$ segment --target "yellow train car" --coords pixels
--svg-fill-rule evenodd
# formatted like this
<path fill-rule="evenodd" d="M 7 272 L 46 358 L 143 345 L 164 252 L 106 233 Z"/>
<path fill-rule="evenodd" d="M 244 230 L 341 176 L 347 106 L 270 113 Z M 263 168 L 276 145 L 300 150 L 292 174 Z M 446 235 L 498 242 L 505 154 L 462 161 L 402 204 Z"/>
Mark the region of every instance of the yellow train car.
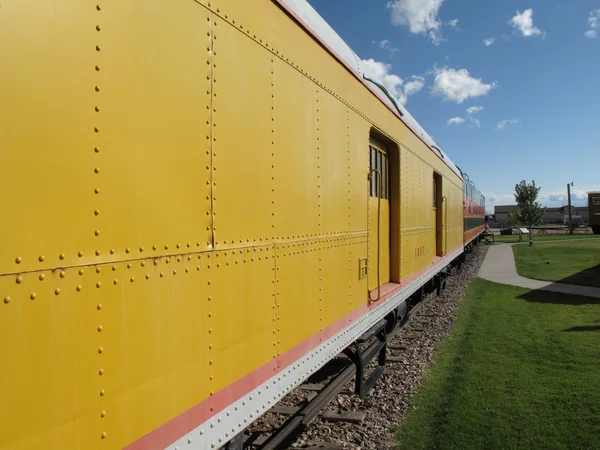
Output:
<path fill-rule="evenodd" d="M 210 449 L 222 447 L 294 387 L 393 311 L 401 311 L 406 299 L 463 253 L 463 180 L 459 170 L 403 108 L 395 104 L 381 87 L 364 77 L 354 54 L 304 0 L 175 0 L 171 1 L 5 0 L 0 10 L 0 180 L 3 219 L 0 224 L 0 363 L 0 449 Z"/>

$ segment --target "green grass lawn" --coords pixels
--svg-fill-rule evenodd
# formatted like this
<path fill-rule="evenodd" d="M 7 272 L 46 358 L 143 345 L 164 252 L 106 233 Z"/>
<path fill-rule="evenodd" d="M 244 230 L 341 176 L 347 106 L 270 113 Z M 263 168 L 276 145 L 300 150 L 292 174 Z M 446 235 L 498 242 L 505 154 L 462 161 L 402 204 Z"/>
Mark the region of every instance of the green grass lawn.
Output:
<path fill-rule="evenodd" d="M 600 287 L 600 240 L 586 241 L 576 241 L 549 243 L 542 243 L 534 244 L 531 248 L 527 245 L 517 245 L 513 246 L 517 271 L 523 277 L 581 285 Z"/>
<path fill-rule="evenodd" d="M 533 241 L 535 242 L 539 241 L 564 240 L 596 239 L 600 239 L 600 235 L 588 234 L 576 234 L 572 235 L 564 234 L 553 234 L 543 235 L 533 234 Z M 519 235 L 502 235 L 500 236 L 495 236 L 495 243 L 515 243 L 519 242 Z M 529 236 L 524 234 L 523 238 L 523 242 L 529 242 Z"/>
<path fill-rule="evenodd" d="M 434 365 L 425 378 L 423 385 L 414 396 L 404 424 L 397 430 L 399 449 L 528 449 L 600 449 L 600 300 L 541 291 L 533 291 L 477 279 L 470 286 L 449 339 L 438 351 Z"/>

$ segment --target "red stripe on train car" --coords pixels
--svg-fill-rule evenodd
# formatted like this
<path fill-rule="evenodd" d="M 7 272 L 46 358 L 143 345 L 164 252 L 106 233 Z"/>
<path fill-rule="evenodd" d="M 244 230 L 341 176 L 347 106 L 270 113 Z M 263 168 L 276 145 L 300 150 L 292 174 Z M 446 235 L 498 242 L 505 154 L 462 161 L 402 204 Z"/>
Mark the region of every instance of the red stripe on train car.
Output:
<path fill-rule="evenodd" d="M 397 283 L 389 283 L 384 286 L 384 293 L 380 301 L 370 305 L 366 303 L 320 332 L 307 339 L 277 358 L 267 363 L 218 392 L 197 404 L 125 447 L 125 450 L 144 450 L 163 449 L 211 418 L 233 403 L 265 382 L 275 375 L 283 371 L 321 344 L 376 307 L 389 300 L 404 289 L 403 286 L 409 285 L 434 267 L 441 265 L 450 261 L 450 257 L 444 257 L 429 266 Z M 463 247 L 452 249 L 451 255 Z"/>

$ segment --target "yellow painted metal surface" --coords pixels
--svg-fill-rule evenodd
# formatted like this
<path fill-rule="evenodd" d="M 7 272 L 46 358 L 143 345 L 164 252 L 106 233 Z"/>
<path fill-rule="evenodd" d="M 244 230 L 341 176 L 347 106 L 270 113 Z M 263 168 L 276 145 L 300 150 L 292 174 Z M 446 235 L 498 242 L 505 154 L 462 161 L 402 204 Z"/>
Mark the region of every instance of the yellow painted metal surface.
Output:
<path fill-rule="evenodd" d="M 210 306 L 203 292 L 206 271 L 198 254 L 182 255 L 100 266 L 100 274 L 91 267 L 96 283 L 84 286 L 82 292 L 91 309 L 96 309 L 96 327 L 102 327 L 101 331 L 89 330 L 96 333 L 96 368 L 84 380 L 90 380 L 100 405 L 93 415 L 97 422 L 89 448 L 103 444 L 113 448 L 120 448 L 189 408 L 207 396 L 208 384 L 202 381 L 208 378 L 207 350 L 210 341 L 205 330 L 208 324 L 205 318 Z M 107 436 L 101 440 L 102 433 Z"/>
<path fill-rule="evenodd" d="M 275 247 L 262 245 L 250 248 L 212 252 L 203 256 L 204 268 L 203 298 L 205 319 L 202 329 L 207 350 L 204 363 L 208 377 L 206 385 L 210 393 L 216 393 L 276 357 L 276 317 L 278 313 L 276 309 L 275 258 Z M 204 384 L 196 380 L 196 384 Z"/>
<path fill-rule="evenodd" d="M 0 360 L 2 364 L 2 380 L 0 387 L 0 449 L 38 449 L 96 448 L 101 442 L 101 389 L 98 371 L 102 366 L 97 351 L 103 340 L 96 328 L 101 324 L 93 299 L 86 299 L 86 291 L 93 292 L 96 275 L 92 269 L 80 276 L 76 270 L 57 270 L 0 277 L 0 287 L 2 299 L 0 306 Z M 76 286 L 85 286 L 85 290 L 78 291 Z"/>
<path fill-rule="evenodd" d="M 367 241 L 373 249 L 376 198 L 368 198 L 369 134 L 374 126 L 400 147 L 400 184 L 393 188 L 400 210 L 397 228 L 390 236 L 391 199 L 382 203 L 382 249 L 397 241 L 396 253 L 382 251 L 382 283 L 390 279 L 390 265 L 398 268 L 397 278 L 406 278 L 431 264 L 432 247 L 431 178 L 434 169 L 442 175 L 446 201 L 445 236 L 448 252 L 462 243 L 462 189 L 459 178 L 363 86 L 270 1 L 254 2 L 214 0 L 161 2 L 127 0 L 110 4 L 70 0 L 7 0 L 0 10 L 0 65 L 8 70 L 0 70 L 0 187 L 3 217 L 0 228 L 0 360 L 4 368 L 0 391 L 0 449 L 87 449 L 124 447 L 266 363 L 298 345 L 365 304 L 376 273 L 373 251 L 367 256 Z M 369 257 L 369 280 L 360 277 L 359 263 Z M 400 255 L 399 261 L 389 261 L 389 254 Z"/>
<path fill-rule="evenodd" d="M 300 73 L 279 58 L 273 58 L 274 82 L 272 104 L 275 120 L 266 151 L 273 161 L 268 167 L 274 166 L 266 181 L 270 183 L 273 190 L 271 197 L 273 202 L 271 209 L 273 214 L 272 233 L 278 240 L 286 240 L 313 237 L 320 233 L 318 210 L 318 191 L 317 136 L 317 113 L 318 88 Z M 303 107 L 297 107 L 300 101 Z"/>
<path fill-rule="evenodd" d="M 324 276 L 319 266 L 319 245 L 315 242 L 299 242 L 277 245 L 277 267 L 276 271 L 277 303 L 277 325 L 278 353 L 282 353 L 314 335 L 323 327 L 322 319 L 323 309 L 323 296 L 320 278 Z M 305 313 L 311 310 L 311 314 Z"/>
<path fill-rule="evenodd" d="M 276 147 L 273 143 L 274 125 L 272 59 L 267 51 L 222 21 L 215 20 L 213 100 L 212 105 L 214 115 L 213 128 L 213 210 L 217 248 L 263 241 L 271 238 L 275 213 L 273 199 L 274 177 L 276 173 L 273 154 Z"/>

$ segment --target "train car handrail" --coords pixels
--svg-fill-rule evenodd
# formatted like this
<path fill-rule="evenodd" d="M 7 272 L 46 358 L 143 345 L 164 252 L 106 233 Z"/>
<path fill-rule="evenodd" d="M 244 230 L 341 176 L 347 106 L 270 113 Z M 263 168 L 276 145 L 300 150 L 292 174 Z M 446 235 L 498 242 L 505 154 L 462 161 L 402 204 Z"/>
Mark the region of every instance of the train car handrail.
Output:
<path fill-rule="evenodd" d="M 369 304 L 374 303 L 380 300 L 381 296 L 380 269 L 380 222 L 381 208 L 382 186 L 382 180 L 381 182 L 382 175 L 379 169 L 375 168 L 370 171 L 368 177 L 368 182 L 370 183 L 373 173 L 377 173 L 378 175 L 377 179 L 378 183 L 378 200 L 377 223 L 377 287 L 377 291 L 378 291 L 376 300 L 371 298 L 371 291 L 368 290 Z"/>

